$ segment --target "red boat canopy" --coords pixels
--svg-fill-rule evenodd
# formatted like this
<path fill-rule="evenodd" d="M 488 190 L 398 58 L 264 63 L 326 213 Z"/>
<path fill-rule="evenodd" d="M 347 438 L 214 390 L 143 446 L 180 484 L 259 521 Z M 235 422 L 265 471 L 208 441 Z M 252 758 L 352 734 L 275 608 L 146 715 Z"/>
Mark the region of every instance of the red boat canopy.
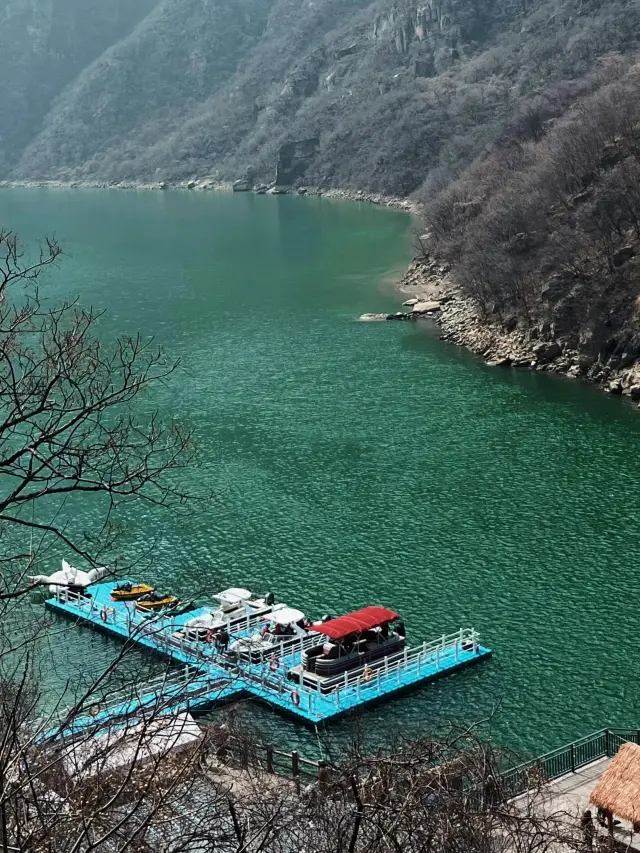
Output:
<path fill-rule="evenodd" d="M 353 613 L 339 617 L 322 624 L 313 626 L 313 630 L 321 633 L 333 639 L 338 640 L 342 639 L 353 633 L 358 633 L 400 618 L 396 613 L 382 606 L 370 606 Z"/>

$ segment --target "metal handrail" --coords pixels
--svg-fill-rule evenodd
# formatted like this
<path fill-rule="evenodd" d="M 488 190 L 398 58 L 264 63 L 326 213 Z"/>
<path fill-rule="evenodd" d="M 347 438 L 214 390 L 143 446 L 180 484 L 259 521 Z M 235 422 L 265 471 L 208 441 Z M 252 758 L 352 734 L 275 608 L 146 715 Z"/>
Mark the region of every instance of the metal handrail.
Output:
<path fill-rule="evenodd" d="M 175 637 L 175 622 L 160 614 L 143 617 L 130 608 L 124 613 L 116 608 L 99 607 L 94 600 L 67 589 L 56 592 L 57 601 L 72 603 L 81 612 L 93 613 L 100 610 L 104 623 L 120 626 L 128 638 L 148 639 L 156 648 L 172 657 L 173 650 L 181 652 L 187 664 L 204 667 L 213 664 L 236 674 L 247 682 L 258 682 L 279 694 L 290 693 L 291 699 L 313 714 L 316 697 L 335 705 L 337 711 L 351 696 L 360 694 L 377 695 L 394 679 L 399 682 L 415 671 L 419 676 L 422 666 L 435 666 L 435 672 L 441 671 L 441 663 L 455 658 L 456 663 L 463 652 L 471 650 L 476 654 L 479 648 L 479 634 L 472 628 L 466 628 L 413 648 L 406 646 L 402 651 L 365 665 L 356 672 L 345 672 L 344 679 L 325 692 L 320 682 L 312 688 L 302 683 L 296 687 L 286 680 L 283 674 L 265 670 L 266 665 L 278 667 L 278 658 L 293 658 L 318 642 L 318 637 L 285 638 L 268 653 L 260 655 L 261 671 L 256 671 L 254 664 L 241 658 L 234 663 L 218 657 L 215 647 Z M 258 617 L 247 618 L 246 625 L 259 621 Z M 167 626 L 172 626 L 172 634 L 167 634 Z"/>
<path fill-rule="evenodd" d="M 605 757 L 612 757 L 622 743 L 629 741 L 640 745 L 640 729 L 620 728 L 605 728 L 592 733 L 571 743 L 548 752 L 542 755 L 508 769 L 501 774 L 502 788 L 510 796 L 517 796 L 530 788 L 532 777 L 538 780 L 550 781 L 566 775 Z"/>
<path fill-rule="evenodd" d="M 280 694 L 297 694 L 299 703 L 312 714 L 317 697 L 321 697 L 322 701 L 334 704 L 337 711 L 350 696 L 367 691 L 374 691 L 378 693 L 383 686 L 413 671 L 420 672 L 421 666 L 436 663 L 436 667 L 451 657 L 458 658 L 463 646 L 470 644 L 475 654 L 479 648 L 479 634 L 471 627 L 449 635 L 444 635 L 438 640 L 413 648 L 407 647 L 402 651 L 373 662 L 360 669 L 357 674 L 346 672 L 343 680 L 324 693 L 320 681 L 316 688 L 303 684 L 295 685 L 285 680 L 282 675 L 267 671 L 257 672 L 240 660 L 236 665 L 238 674 L 247 681 L 261 684 Z M 371 677 L 364 678 L 364 672 L 367 668 L 371 670 Z"/>
<path fill-rule="evenodd" d="M 364 680 L 362 671 L 354 674 L 345 673 L 345 680 L 331 692 L 323 695 L 330 697 L 334 692 L 338 694 L 337 699 L 355 691 L 357 692 L 380 687 L 381 676 L 386 679 L 410 673 L 414 670 L 419 673 L 422 666 L 434 662 L 438 669 L 441 662 L 452 656 L 457 658 L 466 644 L 470 644 L 475 654 L 480 646 L 479 635 L 473 628 L 460 629 L 456 634 L 444 635 L 438 640 L 424 643 L 417 647 L 406 647 L 401 651 L 369 663 L 363 668 L 371 670 L 371 678 Z"/>

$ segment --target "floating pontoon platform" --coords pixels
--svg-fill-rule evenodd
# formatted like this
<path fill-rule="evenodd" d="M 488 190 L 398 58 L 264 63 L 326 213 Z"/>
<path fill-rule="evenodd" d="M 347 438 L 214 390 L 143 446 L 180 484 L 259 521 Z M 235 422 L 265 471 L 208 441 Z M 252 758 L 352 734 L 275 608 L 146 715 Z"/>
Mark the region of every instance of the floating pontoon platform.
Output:
<path fill-rule="evenodd" d="M 312 635 L 281 647 L 280 654 L 271 652 L 256 664 L 241 659 L 234 661 L 210 644 L 175 636 L 189 620 L 210 610 L 202 607 L 177 616 L 158 614 L 146 616 L 135 611 L 135 602 L 116 602 L 110 596 L 117 583 L 101 583 L 90 586 L 90 594 L 81 594 L 62 588 L 44 605 L 50 610 L 90 626 L 114 637 L 147 649 L 185 667 L 183 676 L 159 683 L 147 694 L 100 710 L 85 722 L 94 724 L 103 716 L 105 722 L 161 699 L 169 710 L 196 710 L 245 695 L 258 699 L 312 726 L 336 718 L 356 709 L 490 657 L 491 650 L 481 645 L 476 630 L 464 627 L 455 633 L 387 657 L 356 673 L 346 672 L 340 682 L 328 692 L 293 683 L 286 678 L 288 671 L 301 664 L 303 650 L 318 643 L 318 637 Z M 232 639 L 251 636 L 260 630 L 263 624 L 260 617 L 247 617 L 226 627 Z M 83 719 L 76 722 L 82 728 Z"/>

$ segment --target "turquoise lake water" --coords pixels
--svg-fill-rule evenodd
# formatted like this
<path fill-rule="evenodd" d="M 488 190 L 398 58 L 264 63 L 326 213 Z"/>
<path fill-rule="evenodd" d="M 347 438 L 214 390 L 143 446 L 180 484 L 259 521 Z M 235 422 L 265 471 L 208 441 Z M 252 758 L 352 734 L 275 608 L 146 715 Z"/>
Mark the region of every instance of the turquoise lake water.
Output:
<path fill-rule="evenodd" d="M 212 486 L 216 498 L 191 508 L 188 515 L 156 512 L 140 504 L 130 509 L 120 553 L 130 559 L 152 547 L 153 563 L 145 578 L 183 594 L 240 584 L 277 596 L 315 616 L 382 602 L 403 614 L 410 640 L 430 639 L 472 623 L 495 652 L 494 659 L 366 712 L 366 728 L 418 731 L 447 719 L 479 720 L 498 710 L 492 726 L 499 739 L 526 752 L 538 752 L 607 725 L 640 725 L 640 685 L 636 670 L 640 413 L 587 387 L 548 376 L 489 369 L 462 350 L 443 344 L 426 324 L 359 324 L 355 319 L 365 311 L 398 310 L 392 283 L 411 257 L 413 224 L 409 217 L 373 207 L 312 198 L 188 193 L 133 193 L 101 191 L 3 190 L 0 194 L 0 222 L 30 240 L 54 231 L 69 255 L 46 286 L 53 296 L 79 293 L 82 303 L 107 310 L 99 331 L 107 339 L 119 333 L 153 335 L 182 365 L 169 387 L 156 390 L 152 402 L 195 429 L 202 459 L 189 476 L 194 486 Z M 269 736 L 305 743 L 306 734 L 267 711 L 245 705 L 241 713 Z M 78 632 L 67 640 L 77 659 L 109 641 Z M 76 523 L 91 522 L 93 509 L 86 504 Z"/>

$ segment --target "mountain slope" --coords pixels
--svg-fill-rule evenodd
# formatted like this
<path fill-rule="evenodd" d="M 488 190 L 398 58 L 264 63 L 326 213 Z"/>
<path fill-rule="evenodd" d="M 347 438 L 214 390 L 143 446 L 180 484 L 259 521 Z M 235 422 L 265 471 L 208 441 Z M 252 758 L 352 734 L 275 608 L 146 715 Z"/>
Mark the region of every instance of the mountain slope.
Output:
<path fill-rule="evenodd" d="M 78 0 L 6 0 L 0 14 L 13 23 L 0 31 L 1 59 L 17 80 L 10 97 L 0 104 L 0 119 L 15 116 L 16 132 L 2 132 L 0 162 L 4 175 L 19 179 L 181 180 L 218 171 L 225 178 L 239 177 L 247 171 L 264 178 L 273 176 L 278 148 L 286 142 L 318 137 L 317 153 L 308 159 L 305 182 L 409 194 L 427 180 L 428 187 L 457 173 L 497 140 L 540 93 L 553 88 L 556 110 L 562 111 L 586 90 L 584 80 L 607 52 L 634 53 L 640 29 L 640 7 L 632 0 L 354 0 L 111 0 L 108 14 L 97 3 Z M 8 42 L 23 60 L 13 72 L 3 51 Z M 33 28 L 38 14 L 57 24 Z M 36 81 L 47 81 L 41 93 Z"/>
<path fill-rule="evenodd" d="M 40 131 L 44 117 L 51 109 L 53 100 L 76 76 L 113 44 L 126 37 L 154 5 L 155 0 L 111 0 L 107 3 L 91 0 L 0 0 L 0 72 L 3 85 L 0 89 L 0 171 L 6 171 L 19 156 L 24 148 Z"/>

